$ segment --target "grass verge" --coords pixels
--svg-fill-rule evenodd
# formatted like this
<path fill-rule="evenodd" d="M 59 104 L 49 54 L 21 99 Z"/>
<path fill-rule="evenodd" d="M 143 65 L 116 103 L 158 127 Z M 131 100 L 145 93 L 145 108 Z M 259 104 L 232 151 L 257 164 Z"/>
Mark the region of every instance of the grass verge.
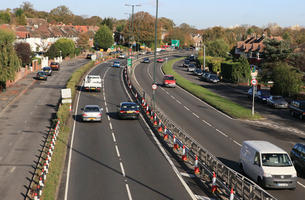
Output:
<path fill-rule="evenodd" d="M 260 115 L 256 113 L 252 117 L 251 110 L 240 105 L 225 98 L 224 98 L 217 94 L 205 88 L 190 81 L 186 79 L 172 69 L 173 64 L 184 58 L 178 58 L 176 59 L 171 60 L 165 64 L 162 68 L 165 73 L 166 74 L 170 74 L 175 76 L 177 84 L 197 97 L 203 100 L 212 106 L 225 113 L 234 118 L 247 119 L 255 120 L 256 119 L 260 119 L 261 117 Z"/>
<path fill-rule="evenodd" d="M 61 124 L 56 145 L 54 149 L 54 152 L 52 156 L 52 161 L 50 165 L 49 171 L 43 191 L 41 199 L 48 200 L 52 200 L 56 199 L 57 189 L 60 183 L 60 179 L 61 175 L 64 165 L 67 148 L 70 132 L 70 127 L 68 123 L 70 115 L 69 108 L 69 104 L 64 104 L 60 106 L 57 112 L 57 118 L 60 119 Z M 79 68 L 75 71 L 73 73 L 66 85 L 66 88 L 71 88 L 72 95 L 72 99 L 74 99 L 76 93 L 76 89 L 83 75 L 90 70 L 94 66 L 94 62 L 90 62 Z"/>

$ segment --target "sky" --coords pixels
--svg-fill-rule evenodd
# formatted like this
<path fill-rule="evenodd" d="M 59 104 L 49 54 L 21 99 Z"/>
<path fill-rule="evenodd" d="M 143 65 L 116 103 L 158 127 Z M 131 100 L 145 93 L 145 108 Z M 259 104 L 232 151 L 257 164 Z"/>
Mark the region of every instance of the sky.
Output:
<path fill-rule="evenodd" d="M 261 27 L 267 26 L 270 23 L 276 23 L 282 27 L 287 27 L 297 25 L 305 27 L 305 0 L 159 0 L 158 13 L 158 17 L 165 17 L 173 20 L 177 26 L 183 23 L 186 23 L 198 29 L 203 29 L 216 26 L 229 27 L 237 25 L 255 25 Z M 74 14 L 88 17 L 95 16 L 100 16 L 101 18 L 110 17 L 118 19 L 127 19 L 132 9 L 124 4 L 128 4 L 141 5 L 135 8 L 135 12 L 144 11 L 149 13 L 154 16 L 156 15 L 156 0 L 26 0 L 32 4 L 35 10 L 44 11 L 49 11 L 58 6 L 63 5 L 67 6 Z M 10 7 L 11 9 L 19 7 L 25 0 L 0 0 L 0 11 Z"/>

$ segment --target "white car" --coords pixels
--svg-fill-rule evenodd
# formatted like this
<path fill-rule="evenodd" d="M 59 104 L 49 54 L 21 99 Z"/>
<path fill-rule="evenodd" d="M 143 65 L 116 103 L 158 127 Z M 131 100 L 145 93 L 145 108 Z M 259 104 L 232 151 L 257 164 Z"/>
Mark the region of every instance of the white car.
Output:
<path fill-rule="evenodd" d="M 97 121 L 101 122 L 102 120 L 102 114 L 103 108 L 101 108 L 97 105 L 86 105 L 85 107 L 81 109 L 82 111 L 82 121 Z"/>
<path fill-rule="evenodd" d="M 118 57 L 118 58 L 123 59 L 127 58 L 126 57 L 126 54 L 120 54 Z"/>

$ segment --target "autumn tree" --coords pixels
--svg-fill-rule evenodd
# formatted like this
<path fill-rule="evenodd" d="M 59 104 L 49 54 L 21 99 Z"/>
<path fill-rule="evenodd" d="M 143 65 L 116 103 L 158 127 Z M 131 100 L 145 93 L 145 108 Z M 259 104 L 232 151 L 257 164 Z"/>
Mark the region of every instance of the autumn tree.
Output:
<path fill-rule="evenodd" d="M 23 67 L 24 66 L 25 66 L 31 63 L 32 52 L 29 43 L 24 42 L 20 42 L 15 44 L 15 50 L 17 54 L 17 55 L 21 61 Z"/>
<path fill-rule="evenodd" d="M 77 41 L 77 47 L 78 47 L 82 50 L 86 50 L 90 49 L 89 40 L 89 36 L 87 32 L 83 33 L 82 32 L 79 36 L 78 40 Z"/>
<path fill-rule="evenodd" d="M 229 47 L 227 43 L 222 39 L 218 39 L 216 40 L 207 42 L 206 45 L 206 51 L 207 55 L 215 57 L 227 57 L 229 51 Z"/>
<path fill-rule="evenodd" d="M 11 17 L 10 12 L 6 11 L 0 11 L 0 24 L 9 24 L 11 21 Z"/>
<path fill-rule="evenodd" d="M 99 16 L 93 16 L 89 18 L 86 18 L 85 21 L 86 25 L 92 25 L 96 26 L 100 24 L 101 24 L 102 20 Z"/>
<path fill-rule="evenodd" d="M 57 22 L 61 22 L 66 24 L 71 23 L 72 23 L 73 14 L 67 6 L 61 5 L 51 10 L 49 14 L 49 20 L 53 20 Z"/>
<path fill-rule="evenodd" d="M 19 59 L 17 55 L 16 54 L 13 44 L 15 37 L 14 33 L 13 33 L 8 30 L 4 29 L 0 29 L 0 80 L 0 87 L 3 89 L 7 88 L 6 87 L 6 81 L 10 80 L 14 80 L 15 77 L 15 73 L 19 70 L 20 66 Z"/>
<path fill-rule="evenodd" d="M 112 32 L 107 25 L 102 25 L 96 33 L 94 37 L 94 46 L 97 48 L 106 50 L 107 49 L 113 45 L 114 41 L 112 34 Z"/>
<path fill-rule="evenodd" d="M 35 14 L 35 10 L 33 8 L 33 4 L 28 1 L 26 1 L 22 3 L 20 7 L 24 12 L 25 16 L 29 18 L 32 18 L 36 17 Z"/>
<path fill-rule="evenodd" d="M 22 8 L 19 8 L 15 9 L 15 14 L 14 12 L 16 19 L 16 23 L 19 25 L 24 25 L 26 24 L 26 20 L 24 12 Z"/>
<path fill-rule="evenodd" d="M 64 58 L 68 56 L 73 56 L 75 52 L 75 45 L 73 41 L 73 40 L 65 38 L 60 38 L 53 44 L 52 44 L 47 52 L 47 56 L 51 57 L 49 58 L 59 57 L 61 54 L 63 58 Z"/>

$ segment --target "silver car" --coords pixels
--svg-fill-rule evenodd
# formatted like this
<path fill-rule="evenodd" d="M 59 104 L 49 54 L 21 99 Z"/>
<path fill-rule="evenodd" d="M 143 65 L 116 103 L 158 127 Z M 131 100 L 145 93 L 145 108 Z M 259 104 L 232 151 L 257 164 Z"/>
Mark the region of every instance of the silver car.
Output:
<path fill-rule="evenodd" d="M 275 108 L 288 108 L 288 102 L 281 96 L 269 96 L 271 97 L 267 98 L 267 105 L 269 105 Z"/>
<path fill-rule="evenodd" d="M 85 107 L 81 109 L 82 111 L 82 121 L 100 121 L 101 123 L 102 119 L 102 114 L 103 108 L 101 108 L 97 105 L 86 105 Z"/>

